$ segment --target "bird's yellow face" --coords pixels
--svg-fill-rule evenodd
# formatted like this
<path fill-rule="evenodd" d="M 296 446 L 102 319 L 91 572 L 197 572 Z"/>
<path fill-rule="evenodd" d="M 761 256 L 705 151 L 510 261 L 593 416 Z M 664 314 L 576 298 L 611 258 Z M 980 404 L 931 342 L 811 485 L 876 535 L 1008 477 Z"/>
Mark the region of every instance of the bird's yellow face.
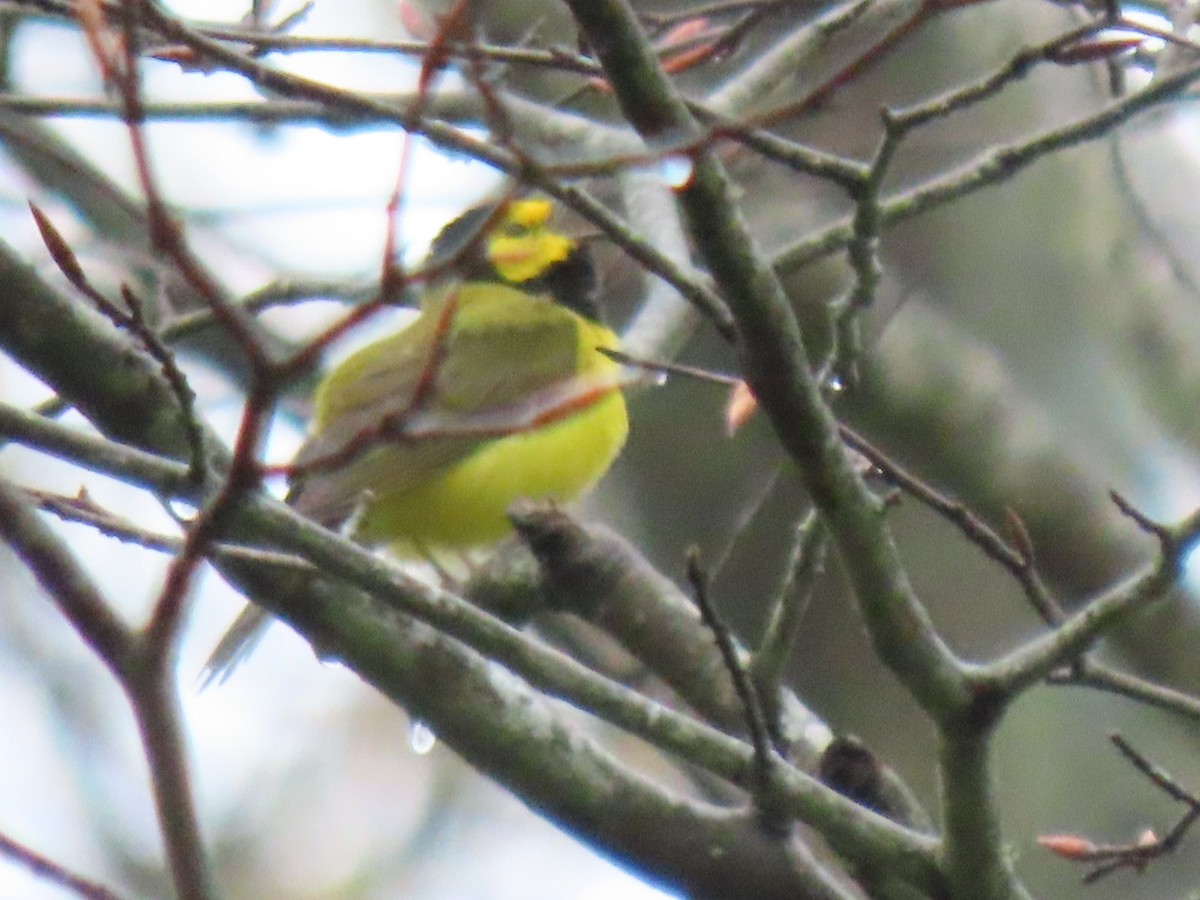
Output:
<path fill-rule="evenodd" d="M 433 241 L 426 263 L 437 284 L 483 282 L 509 285 L 533 295 L 550 295 L 555 301 L 589 319 L 598 320 L 601 312 L 596 302 L 596 269 L 587 246 L 562 230 L 553 201 L 543 198 L 507 200 L 500 205 L 483 204 L 470 209 L 446 225 Z"/>
<path fill-rule="evenodd" d="M 500 220 L 486 239 L 486 255 L 500 277 L 506 282 L 520 284 L 541 276 L 557 264 L 566 260 L 577 247 L 576 241 L 548 227 L 553 211 L 552 202 L 545 200 L 516 200 L 507 205 Z"/>

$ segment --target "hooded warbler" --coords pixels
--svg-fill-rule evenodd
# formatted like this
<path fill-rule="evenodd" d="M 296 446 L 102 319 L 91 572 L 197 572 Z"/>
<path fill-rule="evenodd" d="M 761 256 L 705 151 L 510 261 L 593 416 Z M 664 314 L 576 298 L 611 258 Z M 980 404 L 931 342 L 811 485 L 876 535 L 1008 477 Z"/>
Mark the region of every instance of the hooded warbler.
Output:
<path fill-rule="evenodd" d="M 505 512 L 517 498 L 571 500 L 589 489 L 607 470 L 623 446 L 628 426 L 619 365 L 599 351 L 618 347 L 617 335 L 597 321 L 593 266 L 585 247 L 552 226 L 553 206 L 548 200 L 528 199 L 509 202 L 500 209 L 475 208 L 450 223 L 432 243 L 427 269 L 447 272 L 428 283 L 416 318 L 404 329 L 359 349 L 324 375 L 316 391 L 310 434 L 293 463 L 288 503 L 326 527 L 347 527 L 356 539 L 371 545 L 387 545 L 398 557 L 437 559 L 438 553 L 464 551 L 496 541 L 512 529 Z M 248 606 L 212 653 L 205 680 L 222 679 L 249 653 L 270 616 L 259 607 Z"/>

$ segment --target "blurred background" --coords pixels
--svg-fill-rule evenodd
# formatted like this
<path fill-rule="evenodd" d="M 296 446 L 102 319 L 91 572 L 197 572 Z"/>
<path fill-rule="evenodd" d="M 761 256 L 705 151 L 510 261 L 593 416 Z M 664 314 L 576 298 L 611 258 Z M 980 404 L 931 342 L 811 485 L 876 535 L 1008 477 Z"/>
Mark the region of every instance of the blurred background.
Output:
<path fill-rule="evenodd" d="M 1200 381 L 1200 295 L 1197 291 L 1197 121 L 1194 104 L 1182 97 L 1102 139 L 1045 159 L 1012 180 L 891 228 L 883 236 L 884 289 L 868 320 L 863 377 L 837 410 L 895 456 L 996 523 L 1010 507 L 1027 523 L 1044 573 L 1069 606 L 1149 560 L 1155 547 L 1107 501 L 1115 488 L 1152 516 L 1177 517 L 1200 501 L 1195 387 Z M 600 898 L 663 897 L 551 827 L 468 768 L 345 670 L 318 663 L 306 645 L 280 625 L 229 683 L 202 693 L 190 684 L 242 601 L 213 573 L 204 574 L 180 664 L 195 783 L 222 882 L 231 897 Z M 167 896 L 159 839 L 137 735 L 120 690 L 10 555 L 0 554 L 0 832 L 133 896 Z M 149 126 L 156 173 L 207 263 L 238 296 L 282 280 L 329 281 L 331 301 L 378 273 L 402 138 L 392 127 L 337 130 L 314 124 L 257 125 L 205 118 Z M 721 560 L 715 598 L 744 640 L 753 644 L 779 583 L 805 499 L 761 417 L 732 438 L 723 437 L 723 390 L 675 377 L 633 397 L 630 447 L 583 510 L 627 535 L 670 577 L 681 578 L 686 547 Z M 1183 783 L 1200 791 L 1198 725 L 1106 694 L 1048 686 L 1031 692 L 1003 723 L 997 740 L 1005 829 L 1019 870 L 1039 897 L 1177 897 L 1200 883 L 1189 853 L 1083 888 L 1076 869 L 1036 848 L 1037 835 L 1067 831 L 1114 843 L 1168 827 L 1180 812 L 1118 758 L 1106 736 L 1118 730 Z M 1070 9 L 1006 0 L 942 17 L 814 113 L 783 131 L 828 151 L 868 160 L 879 139 L 879 108 L 916 102 L 995 70 L 1021 48 L 1072 26 Z M 88 207 L 74 180 L 31 165 L 29 153 L 60 144 L 81 155 L 120 191 L 138 196 L 124 125 L 100 117 L 65 115 L 25 120 L 0 107 L 7 156 L 0 171 L 0 236 L 57 278 L 25 205 L 31 198 L 53 219 L 96 281 L 152 269 L 111 204 Z M 798 694 L 838 732 L 860 735 L 936 810 L 932 731 L 873 655 L 833 562 L 816 590 L 792 673 Z M 917 588 L 949 642 L 963 655 L 984 660 L 1037 632 L 1041 624 L 1013 584 L 945 522 L 907 501 L 892 513 L 895 532 Z M 1099 67 L 1042 66 L 996 99 L 920 131 L 904 145 L 886 187 L 896 191 L 1104 105 L 1109 86 Z M 736 153 L 729 160 L 762 243 L 779 251 L 845 216 L 851 207 L 833 188 Z M 76 29 L 1 12 L 10 91 L 62 99 L 103 96 L 90 56 Z M 1107 643 L 1104 658 L 1187 691 L 1200 692 L 1195 601 L 1183 590 Z M 399 224 L 402 250 L 415 261 L 441 225 L 497 186 L 487 168 L 419 145 Z M 78 526 L 58 525 L 122 614 L 137 622 L 160 590 L 164 558 Z M 0 451 L 0 471 L 20 483 L 70 494 L 83 484 L 97 502 L 169 533 L 174 524 L 151 497 L 11 445 Z M 271 63 L 357 90 L 412 90 L 418 64 L 391 54 L 331 53 L 272 55 Z M 294 33 L 406 38 L 394 2 L 316 3 Z M 242 399 L 218 348 L 198 345 L 183 359 L 205 417 L 231 437 Z M 147 62 L 146 96 L 182 102 L 256 99 L 242 79 Z M 516 40 L 538 21 L 538 42 L 572 42 L 559 5 L 512 5 L 483 25 L 496 40 Z M 784 273 L 801 314 L 827 302 L 850 282 L 837 255 Z M 695 91 L 746 68 L 778 33 L 821 10 L 789 3 L 779 29 L 756 32 L 718 65 L 682 76 Z M 855 35 L 755 101 L 765 108 L 817 81 L 867 35 Z M 266 316 L 284 339 L 299 340 L 343 307 L 318 301 Z M 635 311 L 645 284 L 613 259 L 604 300 L 619 318 Z M 687 361 L 734 373 L 735 354 L 701 326 L 680 354 Z M 64 896 L 0 858 L 0 898 Z M 267 456 L 286 462 L 303 434 L 303 407 L 278 415 Z M 31 407 L 49 392 L 5 360 L 0 388 L 4 401 Z M 506 70 L 506 87 L 538 100 L 562 96 L 561 80 Z M 237 22 L 242 3 L 169 3 L 179 14 Z M 647 754 L 641 744 L 601 731 L 624 755 Z M 602 99 L 579 102 L 588 115 L 612 116 Z M 1152 74 L 1130 67 L 1132 86 Z M 427 5 L 401 5 L 419 19 Z"/>

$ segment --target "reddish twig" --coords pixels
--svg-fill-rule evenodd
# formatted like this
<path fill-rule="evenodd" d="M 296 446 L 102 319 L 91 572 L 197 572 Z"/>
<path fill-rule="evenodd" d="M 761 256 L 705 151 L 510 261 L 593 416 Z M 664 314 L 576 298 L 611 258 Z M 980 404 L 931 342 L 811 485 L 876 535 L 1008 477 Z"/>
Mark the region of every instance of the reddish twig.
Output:
<path fill-rule="evenodd" d="M 30 200 L 29 207 L 44 243 L 60 271 L 76 289 L 90 300 L 100 312 L 119 328 L 131 334 L 158 363 L 179 405 L 181 418 L 190 452 L 189 462 L 193 479 L 199 482 L 205 475 L 204 442 L 194 405 L 195 396 L 172 351 L 146 322 L 139 299 L 127 285 L 122 285 L 121 290 L 128 312 L 111 301 L 92 285 L 72 248 L 39 207 Z"/>
<path fill-rule="evenodd" d="M 43 855 L 27 847 L 4 834 L 0 834 L 0 854 L 15 863 L 31 871 L 36 877 L 59 886 L 87 900 L 119 900 L 119 896 L 108 888 L 74 873 Z"/>
<path fill-rule="evenodd" d="M 1141 874 L 1152 861 L 1174 851 L 1200 816 L 1200 797 L 1180 785 L 1169 773 L 1154 764 L 1120 735 L 1115 733 L 1109 738 L 1124 757 L 1153 784 L 1174 800 L 1187 806 L 1187 810 L 1161 838 L 1151 829 L 1144 830 L 1134 841 L 1125 843 L 1099 843 L 1077 835 L 1047 835 L 1038 838 L 1040 845 L 1063 858 L 1094 866 L 1083 876 L 1084 883 L 1093 883 L 1117 871 L 1128 869 Z"/>

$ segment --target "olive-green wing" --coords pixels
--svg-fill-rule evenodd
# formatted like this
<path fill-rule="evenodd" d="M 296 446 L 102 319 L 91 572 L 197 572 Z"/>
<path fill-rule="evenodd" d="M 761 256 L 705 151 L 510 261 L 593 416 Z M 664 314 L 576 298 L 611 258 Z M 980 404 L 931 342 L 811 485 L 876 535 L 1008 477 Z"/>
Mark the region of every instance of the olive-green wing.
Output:
<path fill-rule="evenodd" d="M 297 454 L 291 501 L 299 511 L 331 527 L 343 521 L 368 497 L 401 492 L 460 461 L 488 439 L 529 427 L 530 405 L 552 402 L 558 387 L 571 381 L 578 356 L 578 318 L 550 301 L 497 284 L 471 283 L 440 292 L 426 303 L 417 319 L 401 332 L 366 346 L 329 372 L 315 399 L 314 433 Z"/>
<path fill-rule="evenodd" d="M 446 301 L 458 303 L 453 327 L 444 341 L 445 353 L 437 365 L 436 402 L 430 408 L 450 414 L 473 414 L 516 404 L 547 387 L 572 378 L 577 368 L 580 319 L 545 295 L 534 295 L 496 284 L 472 284 L 462 286 Z"/>

